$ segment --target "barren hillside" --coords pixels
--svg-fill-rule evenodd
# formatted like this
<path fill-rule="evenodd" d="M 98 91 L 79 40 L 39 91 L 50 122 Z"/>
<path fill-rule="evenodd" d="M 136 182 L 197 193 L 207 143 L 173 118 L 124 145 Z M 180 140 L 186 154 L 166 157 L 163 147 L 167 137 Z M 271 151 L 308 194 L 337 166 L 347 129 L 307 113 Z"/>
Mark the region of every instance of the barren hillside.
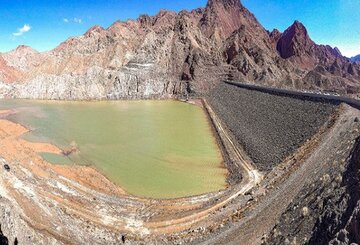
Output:
<path fill-rule="evenodd" d="M 29 47 L 21 46 L 11 52 L 0 54 L 0 68 L 1 96 L 6 97 L 62 99 L 117 99 L 181 97 L 190 94 L 200 95 L 206 93 L 216 84 L 223 79 L 232 79 L 275 86 L 302 89 L 327 90 L 356 95 L 359 91 L 360 65 L 341 55 L 338 49 L 314 43 L 309 36 L 306 29 L 300 22 L 295 21 L 283 34 L 276 30 L 270 32 L 264 29 L 253 14 L 244 7 L 239 0 L 210 0 L 206 6 L 192 11 L 182 11 L 178 13 L 163 10 L 154 16 L 142 15 L 137 19 L 124 22 L 116 22 L 107 29 L 97 26 L 92 27 L 84 35 L 68 39 L 49 52 L 39 53 Z"/>

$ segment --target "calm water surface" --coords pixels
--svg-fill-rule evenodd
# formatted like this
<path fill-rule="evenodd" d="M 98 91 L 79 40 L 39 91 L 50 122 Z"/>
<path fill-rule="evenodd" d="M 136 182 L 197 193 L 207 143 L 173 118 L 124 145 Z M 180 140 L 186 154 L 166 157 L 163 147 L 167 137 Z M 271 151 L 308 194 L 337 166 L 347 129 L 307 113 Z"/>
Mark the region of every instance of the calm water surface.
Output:
<path fill-rule="evenodd" d="M 18 113 L 12 115 L 8 118 L 24 125 L 33 130 L 23 137 L 31 141 L 52 143 L 63 149 L 68 149 L 74 142 L 78 147 L 80 152 L 69 157 L 45 153 L 41 154 L 44 159 L 55 164 L 69 164 L 92 165 L 132 195 L 157 198 L 170 198 L 201 194 L 222 189 L 226 186 L 225 177 L 226 171 L 221 165 L 222 159 L 221 154 L 213 136 L 204 111 L 199 107 L 175 101 L 128 101 L 106 102 L 68 102 L 13 100 L 1 100 L 0 109 L 17 109 Z"/>

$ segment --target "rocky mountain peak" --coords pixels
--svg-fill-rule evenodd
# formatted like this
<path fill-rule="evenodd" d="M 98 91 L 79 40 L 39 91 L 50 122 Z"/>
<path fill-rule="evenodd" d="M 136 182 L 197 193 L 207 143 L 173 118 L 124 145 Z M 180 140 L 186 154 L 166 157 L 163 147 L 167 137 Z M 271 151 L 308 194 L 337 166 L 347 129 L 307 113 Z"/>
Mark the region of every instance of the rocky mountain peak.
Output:
<path fill-rule="evenodd" d="M 152 19 L 149 15 L 145 14 L 144 14 L 140 16 L 137 20 L 140 24 L 141 27 L 148 27 L 152 25 Z"/>
<path fill-rule="evenodd" d="M 333 49 L 337 56 L 342 56 L 342 54 L 338 47 L 336 47 Z"/>
<path fill-rule="evenodd" d="M 30 47 L 26 45 L 19 45 L 17 48 L 7 53 L 20 54 L 36 53 L 38 53 L 37 51 Z"/>
<path fill-rule="evenodd" d="M 211 37 L 215 35 L 219 38 L 223 39 L 229 37 L 235 30 L 239 29 L 245 16 L 250 16 L 251 14 L 244 8 L 239 0 L 209 0 L 205 9 L 203 17 L 200 22 L 201 28 L 207 37 Z"/>
<path fill-rule="evenodd" d="M 293 21 L 295 22 L 290 26 L 290 29 L 295 29 L 306 32 L 307 33 L 306 27 L 303 25 L 303 23 L 297 20 Z"/>
<path fill-rule="evenodd" d="M 92 27 L 85 33 L 85 36 L 90 36 L 95 33 L 101 33 L 106 30 L 102 27 L 97 25 L 96 25 Z"/>
<path fill-rule="evenodd" d="M 26 45 L 20 45 L 15 49 L 18 50 L 30 50 L 28 49 L 33 50 L 32 48 Z"/>
<path fill-rule="evenodd" d="M 170 28 L 174 25 L 176 16 L 177 16 L 176 12 L 166 10 L 162 9 L 163 10 L 160 10 L 158 14 L 153 17 L 153 23 L 152 23 L 155 29 L 165 30 Z"/>
<path fill-rule="evenodd" d="M 309 51 L 314 44 L 314 43 L 310 38 L 307 30 L 303 24 L 299 21 L 295 21 L 281 36 L 279 40 L 277 45 L 277 49 L 282 58 L 288 58 L 294 56 L 299 56 Z"/>
<path fill-rule="evenodd" d="M 278 29 L 273 29 L 270 33 L 269 31 L 269 36 L 272 42 L 276 44 L 277 44 L 277 43 L 279 40 L 282 34 Z"/>
<path fill-rule="evenodd" d="M 225 9 L 236 8 L 242 8 L 242 5 L 240 0 L 209 0 L 207 6 L 207 7 L 214 8 L 212 7 L 217 7 L 221 6 L 225 8 Z"/>

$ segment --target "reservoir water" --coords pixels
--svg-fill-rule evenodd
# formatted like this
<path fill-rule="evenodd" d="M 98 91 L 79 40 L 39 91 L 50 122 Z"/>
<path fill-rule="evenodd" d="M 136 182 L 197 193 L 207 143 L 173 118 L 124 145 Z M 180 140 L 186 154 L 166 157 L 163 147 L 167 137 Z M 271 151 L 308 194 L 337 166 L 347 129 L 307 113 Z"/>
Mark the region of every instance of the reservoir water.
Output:
<path fill-rule="evenodd" d="M 72 146 L 76 146 L 80 152 L 67 156 L 44 153 L 40 153 L 44 159 L 55 164 L 67 164 L 90 165 L 95 167 L 112 181 L 120 186 L 129 193 L 138 196 L 156 198 L 172 198 L 196 195 L 219 190 L 225 188 L 227 171 L 222 166 L 222 157 L 213 135 L 205 113 L 200 107 L 175 101 L 131 101 L 97 102 L 66 102 L 44 101 L 14 100 L 1 100 L 0 109 L 15 109 L 17 113 L 10 115 L 9 119 L 28 127 L 31 131 L 22 137 L 28 141 L 52 143 L 62 149 L 68 149 Z"/>

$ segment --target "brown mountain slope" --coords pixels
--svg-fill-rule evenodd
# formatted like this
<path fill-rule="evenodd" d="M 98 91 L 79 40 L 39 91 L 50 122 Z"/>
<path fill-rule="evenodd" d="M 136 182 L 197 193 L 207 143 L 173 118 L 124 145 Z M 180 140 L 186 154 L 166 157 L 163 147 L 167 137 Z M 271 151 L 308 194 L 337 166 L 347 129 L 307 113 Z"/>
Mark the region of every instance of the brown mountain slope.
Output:
<path fill-rule="evenodd" d="M 341 55 L 339 51 L 328 46 L 318 45 L 311 40 L 305 27 L 298 20 L 283 33 L 276 30 L 270 33 L 264 29 L 252 14 L 237 0 L 209 0 L 207 7 L 178 13 L 163 10 L 153 17 L 142 15 L 136 20 L 115 23 L 107 29 L 97 26 L 90 29 L 82 36 L 70 38 L 51 51 L 39 53 L 27 47 L 21 47 L 11 52 L 0 55 L 0 82 L 13 84 L 8 90 L 2 91 L 2 96 L 33 98 L 68 99 L 121 99 L 183 96 L 189 93 L 203 94 L 221 80 L 230 78 L 250 82 L 302 89 L 322 89 L 355 94 L 359 92 L 360 66 Z"/>
<path fill-rule="evenodd" d="M 347 58 L 343 56 L 337 48 L 333 48 L 327 45 L 317 45 L 311 40 L 305 27 L 300 22 L 295 21 L 293 25 L 288 28 L 281 36 L 277 44 L 277 49 L 281 57 L 288 60 L 294 65 L 307 72 L 307 73 L 300 83 L 299 87 L 317 88 L 339 91 L 343 93 L 358 93 L 359 81 L 360 81 L 359 70 L 359 66 L 353 63 Z"/>

